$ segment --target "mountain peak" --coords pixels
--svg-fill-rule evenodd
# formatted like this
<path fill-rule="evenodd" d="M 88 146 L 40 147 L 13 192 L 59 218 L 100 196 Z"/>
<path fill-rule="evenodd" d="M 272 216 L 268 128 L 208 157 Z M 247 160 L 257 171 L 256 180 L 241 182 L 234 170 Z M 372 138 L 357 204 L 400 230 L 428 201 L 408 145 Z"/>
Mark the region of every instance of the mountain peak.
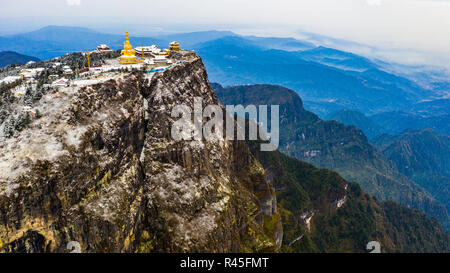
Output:
<path fill-rule="evenodd" d="M 13 51 L 1 51 L 0 54 L 0 68 L 11 64 L 24 64 L 30 61 L 32 61 L 36 62 L 40 61 L 38 58 L 21 54 Z"/>
<path fill-rule="evenodd" d="M 37 32 L 56 31 L 77 31 L 93 33 L 97 33 L 98 32 L 91 29 L 83 27 L 73 26 L 63 26 L 53 25 L 49 25 L 44 27 L 43 27 L 35 31 L 31 31 L 33 32 Z"/>

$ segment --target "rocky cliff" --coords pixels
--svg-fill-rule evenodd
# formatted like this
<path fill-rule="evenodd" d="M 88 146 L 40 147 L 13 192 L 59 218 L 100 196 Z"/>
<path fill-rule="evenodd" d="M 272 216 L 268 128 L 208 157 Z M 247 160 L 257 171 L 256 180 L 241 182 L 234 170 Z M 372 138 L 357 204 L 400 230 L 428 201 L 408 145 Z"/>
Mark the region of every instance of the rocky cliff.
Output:
<path fill-rule="evenodd" d="M 332 252 L 347 253 L 367 253 L 367 244 L 371 241 L 376 241 L 380 243 L 382 253 L 448 253 L 450 249 L 450 236 L 443 229 L 436 219 L 431 219 L 421 212 L 400 205 L 391 201 L 380 201 L 364 192 L 357 183 L 350 183 L 346 181 L 335 172 L 325 169 L 319 169 L 307 163 L 285 155 L 279 151 L 269 152 L 259 152 L 257 144 L 250 142 L 249 147 L 265 169 L 270 182 L 274 185 L 278 199 L 278 209 L 282 219 L 283 227 L 283 235 L 282 252 L 295 252 L 328 253 Z"/>
<path fill-rule="evenodd" d="M 204 104 L 219 104 L 215 93 L 210 89 L 205 69 L 200 57 L 165 71 L 144 77 L 140 72 L 123 74 L 96 84 L 65 88 L 46 94 L 31 106 L 40 113 L 25 129 L 8 138 L 1 134 L 0 155 L 0 249 L 4 252 L 67 252 L 67 244 L 72 241 L 78 241 L 82 252 L 250 252 L 277 251 L 281 243 L 282 229 L 276 205 L 274 190 L 268 181 L 260 164 L 251 154 L 245 142 L 233 141 L 173 141 L 169 132 L 174 120 L 171 116 L 173 106 L 181 104 L 192 106 L 194 97 L 202 97 Z M 21 101 L 16 99 L 10 108 L 20 112 Z"/>
<path fill-rule="evenodd" d="M 329 169 L 337 172 L 348 181 L 358 182 L 364 191 L 382 200 L 393 200 L 405 206 L 423 211 L 429 216 L 437 218 L 446 228 L 450 220 L 446 207 L 423 188 L 398 171 L 368 140 L 362 131 L 353 126 L 347 126 L 335 121 L 324 121 L 314 114 L 304 109 L 302 100 L 294 91 L 280 86 L 270 85 L 247 85 L 230 87 L 225 89 L 216 85 L 217 94 L 222 103 L 226 104 L 280 105 L 280 151 L 288 155 L 310 163 L 317 167 Z"/>

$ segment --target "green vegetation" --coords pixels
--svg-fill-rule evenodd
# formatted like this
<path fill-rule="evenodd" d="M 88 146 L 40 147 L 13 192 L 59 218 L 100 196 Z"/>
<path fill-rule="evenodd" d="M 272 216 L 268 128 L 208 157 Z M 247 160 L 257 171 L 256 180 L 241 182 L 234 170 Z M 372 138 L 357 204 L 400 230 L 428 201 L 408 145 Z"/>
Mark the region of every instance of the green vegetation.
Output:
<path fill-rule="evenodd" d="M 371 241 L 377 241 L 381 243 L 383 252 L 449 252 L 450 236 L 444 232 L 437 220 L 428 218 L 421 212 L 401 206 L 391 201 L 382 202 L 363 192 L 357 183 L 348 183 L 336 173 L 325 169 L 318 169 L 309 164 L 287 156 L 279 152 L 259 152 L 259 145 L 253 142 L 249 144 L 253 153 L 260 161 L 266 170 L 266 174 L 277 190 L 278 208 L 282 219 L 284 234 L 282 252 L 366 252 L 366 244 Z M 301 216 L 306 211 L 315 211 L 309 231 Z M 345 198 L 345 204 L 337 209 L 335 200 Z"/>
<path fill-rule="evenodd" d="M 327 117 L 327 120 L 333 120 L 341 122 L 348 126 L 355 126 L 359 129 L 363 131 L 366 136 L 370 139 L 379 135 L 387 131 L 379 125 L 370 118 L 360 112 L 345 109 L 334 113 Z"/>
<path fill-rule="evenodd" d="M 329 169 L 337 172 L 348 181 L 358 182 L 363 190 L 379 199 L 396 201 L 402 205 L 407 206 L 424 211 L 427 215 L 439 219 L 445 227 L 449 221 L 448 211 L 443 204 L 436 200 L 424 189 L 399 172 L 376 148 L 369 143 L 367 137 L 360 130 L 353 126 L 347 126 L 335 121 L 324 121 L 314 114 L 305 110 L 301 99 L 294 91 L 280 86 L 268 85 L 251 85 L 230 87 L 225 89 L 215 84 L 216 92 L 221 102 L 225 105 L 229 104 L 234 105 L 241 104 L 245 106 L 250 104 L 257 105 L 280 105 L 280 151 L 288 155 L 310 163 L 317 167 Z"/>
<path fill-rule="evenodd" d="M 408 130 L 399 135 L 382 135 L 372 140 L 379 148 L 389 161 L 393 163 L 399 171 L 431 193 L 437 199 L 446 205 L 447 210 L 450 210 L 450 137 L 448 136 L 439 134 L 430 129 L 424 130 Z"/>

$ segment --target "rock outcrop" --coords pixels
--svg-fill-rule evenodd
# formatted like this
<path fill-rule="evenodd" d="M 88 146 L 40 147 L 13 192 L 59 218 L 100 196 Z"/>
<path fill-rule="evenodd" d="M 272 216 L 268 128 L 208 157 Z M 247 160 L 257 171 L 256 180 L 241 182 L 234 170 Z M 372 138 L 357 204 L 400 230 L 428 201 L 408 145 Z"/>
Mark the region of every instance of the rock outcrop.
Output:
<path fill-rule="evenodd" d="M 275 193 L 260 164 L 251 154 L 246 142 L 221 140 L 201 141 L 173 141 L 169 131 L 174 121 L 170 110 L 176 105 L 185 104 L 192 107 L 194 97 L 201 97 L 204 104 L 219 104 L 216 95 L 210 88 L 205 69 L 200 57 L 151 76 L 143 76 L 141 72 L 127 73 L 105 82 L 83 87 L 68 87 L 46 95 L 32 106 L 40 112 L 41 117 L 31 122 L 27 128 L 10 138 L 3 138 L 0 147 L 0 250 L 7 252 L 67 252 L 67 244 L 72 241 L 79 242 L 82 252 L 250 252 L 277 251 L 281 243 L 282 229 L 276 205 Z"/>

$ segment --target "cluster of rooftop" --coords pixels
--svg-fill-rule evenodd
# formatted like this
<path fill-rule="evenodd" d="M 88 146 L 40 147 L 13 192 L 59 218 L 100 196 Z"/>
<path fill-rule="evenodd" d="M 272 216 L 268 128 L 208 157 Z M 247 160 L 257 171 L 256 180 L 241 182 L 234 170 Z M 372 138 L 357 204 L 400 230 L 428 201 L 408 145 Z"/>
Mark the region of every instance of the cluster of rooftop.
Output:
<path fill-rule="evenodd" d="M 180 44 L 175 41 L 171 42 L 169 49 L 162 49 L 155 45 L 149 46 L 144 46 L 133 48 L 131 44 L 128 31 L 126 31 L 126 39 L 124 43 L 124 48 L 121 52 L 121 56 L 119 59 L 119 63 L 125 65 L 142 63 L 143 67 L 147 64 L 153 65 L 158 64 L 169 64 L 173 62 L 167 57 L 171 56 L 171 53 L 174 52 L 186 53 L 186 50 L 181 49 Z"/>
<path fill-rule="evenodd" d="M 78 53 L 87 58 L 87 68 L 79 68 L 79 63 L 70 62 L 64 57 L 57 57 L 51 60 L 42 62 L 42 68 L 40 63 L 30 62 L 23 66 L 13 74 L 9 73 L 7 77 L 0 77 L 0 84 L 9 84 L 18 81 L 22 81 L 22 84 L 16 86 L 13 93 L 17 96 L 22 96 L 25 92 L 26 86 L 36 86 L 39 81 L 45 88 L 60 88 L 62 87 L 84 85 L 88 83 L 94 83 L 103 79 L 117 76 L 123 72 L 138 69 L 142 69 L 146 74 L 150 74 L 170 68 L 182 62 L 195 58 L 195 52 L 182 49 L 179 43 L 175 41 L 170 43 L 169 48 L 162 49 L 156 45 L 146 46 L 142 46 L 135 48 L 131 45 L 128 31 L 126 31 L 124 46 L 119 55 L 106 44 L 99 45 L 96 50 L 84 52 L 76 51 Z M 98 54 L 97 61 L 93 63 L 91 55 Z M 95 64 L 91 68 L 91 63 Z"/>

